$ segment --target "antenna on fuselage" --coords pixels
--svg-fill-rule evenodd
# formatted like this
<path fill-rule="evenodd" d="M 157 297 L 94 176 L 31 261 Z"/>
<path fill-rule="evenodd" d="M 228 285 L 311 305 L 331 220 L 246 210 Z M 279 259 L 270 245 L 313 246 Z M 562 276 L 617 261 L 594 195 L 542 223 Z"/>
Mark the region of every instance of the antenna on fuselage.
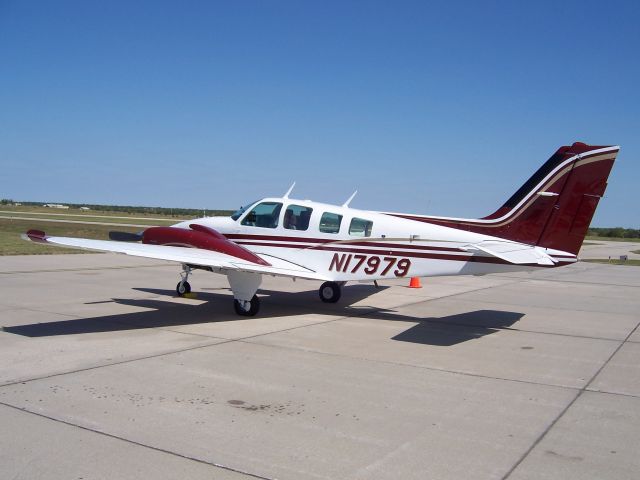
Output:
<path fill-rule="evenodd" d="M 344 207 L 348 207 L 350 203 L 356 195 L 358 193 L 357 189 L 348 199 L 342 206 Z"/>
<path fill-rule="evenodd" d="M 284 195 L 283 197 L 284 199 L 288 199 L 290 194 L 295 186 L 296 184 L 295 180 L 288 190 Z"/>

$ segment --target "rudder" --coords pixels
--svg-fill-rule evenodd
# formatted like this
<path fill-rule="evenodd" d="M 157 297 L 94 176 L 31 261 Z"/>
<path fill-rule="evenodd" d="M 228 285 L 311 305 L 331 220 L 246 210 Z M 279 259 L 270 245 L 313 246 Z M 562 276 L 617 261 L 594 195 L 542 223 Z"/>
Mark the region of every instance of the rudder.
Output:
<path fill-rule="evenodd" d="M 620 147 L 603 147 L 594 149 L 584 144 L 573 144 L 585 153 L 578 153 L 576 158 L 572 163 L 563 186 L 562 192 L 557 196 L 552 211 L 536 244 L 543 247 L 565 251 L 576 255 L 581 247 L 598 204 L 607 187 L 607 180 Z"/>

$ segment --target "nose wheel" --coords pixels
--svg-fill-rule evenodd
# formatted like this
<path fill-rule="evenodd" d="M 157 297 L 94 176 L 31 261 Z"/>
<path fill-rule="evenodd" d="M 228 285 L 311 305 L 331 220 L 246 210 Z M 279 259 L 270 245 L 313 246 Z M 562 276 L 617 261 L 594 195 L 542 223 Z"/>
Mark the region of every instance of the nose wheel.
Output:
<path fill-rule="evenodd" d="M 191 286 L 188 281 L 189 276 L 192 270 L 188 265 L 182 265 L 183 270 L 181 273 L 181 280 L 176 287 L 176 291 L 177 295 L 181 297 L 191 292 Z"/>
<path fill-rule="evenodd" d="M 341 287 L 338 283 L 334 282 L 324 282 L 319 289 L 319 295 L 321 300 L 326 303 L 337 303 L 341 296 Z"/>
<path fill-rule="evenodd" d="M 260 305 L 259 298 L 255 294 L 252 299 L 248 301 L 234 299 L 234 307 L 235 311 L 238 315 L 245 316 L 254 316 L 258 313 Z"/>

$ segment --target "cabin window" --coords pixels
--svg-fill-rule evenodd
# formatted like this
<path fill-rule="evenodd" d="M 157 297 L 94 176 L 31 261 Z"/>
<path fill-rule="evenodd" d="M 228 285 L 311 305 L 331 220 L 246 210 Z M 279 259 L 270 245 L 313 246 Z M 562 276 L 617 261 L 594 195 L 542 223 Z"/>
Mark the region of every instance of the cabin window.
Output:
<path fill-rule="evenodd" d="M 272 202 L 262 202 L 253 208 L 244 218 L 241 223 L 243 226 L 251 226 L 267 228 L 274 228 L 278 227 L 279 215 L 282 207 L 282 203 Z"/>
<path fill-rule="evenodd" d="M 313 209 L 308 207 L 296 205 L 289 205 L 285 211 L 283 223 L 284 228 L 294 230 L 298 230 L 303 231 L 308 229 L 311 215 Z"/>
<path fill-rule="evenodd" d="M 337 214 L 328 212 L 324 212 L 320 220 L 319 229 L 321 233 L 328 233 L 335 234 L 339 233 L 341 223 L 342 219 L 342 215 Z"/>
<path fill-rule="evenodd" d="M 351 221 L 349 229 L 349 234 L 353 236 L 366 237 L 371 236 L 373 222 L 368 220 L 363 219 L 354 217 Z"/>

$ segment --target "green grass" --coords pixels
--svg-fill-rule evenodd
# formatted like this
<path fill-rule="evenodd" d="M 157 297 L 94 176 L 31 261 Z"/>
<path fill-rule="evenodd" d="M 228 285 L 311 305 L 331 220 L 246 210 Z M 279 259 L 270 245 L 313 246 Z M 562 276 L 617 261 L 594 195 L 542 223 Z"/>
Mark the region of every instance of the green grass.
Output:
<path fill-rule="evenodd" d="M 140 227 L 115 227 L 111 226 L 39 222 L 36 217 L 32 220 L 20 220 L 0 219 L 0 255 L 54 254 L 67 253 L 87 253 L 87 251 L 56 247 L 38 244 L 21 239 L 20 235 L 31 229 L 43 230 L 49 235 L 101 239 L 108 239 L 108 231 L 113 230 L 125 231 L 134 233 L 140 231 Z"/>
<path fill-rule="evenodd" d="M 616 265 L 636 266 L 640 266 L 640 260 L 636 260 L 632 259 L 626 261 L 602 259 L 581 259 L 582 262 L 607 264 Z"/>

